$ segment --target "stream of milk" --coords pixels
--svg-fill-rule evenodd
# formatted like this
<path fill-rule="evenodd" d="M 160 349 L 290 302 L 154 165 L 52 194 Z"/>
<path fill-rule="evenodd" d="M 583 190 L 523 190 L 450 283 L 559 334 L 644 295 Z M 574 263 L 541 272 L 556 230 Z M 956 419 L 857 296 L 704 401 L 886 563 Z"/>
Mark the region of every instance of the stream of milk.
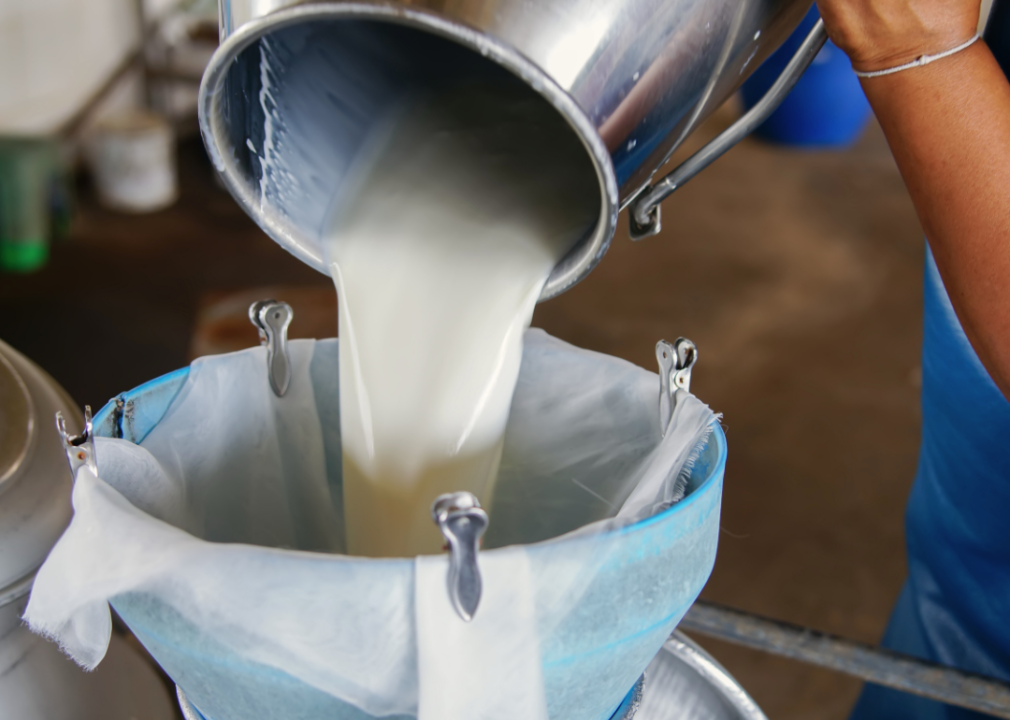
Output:
<path fill-rule="evenodd" d="M 584 149 L 560 115 L 542 100 L 512 87 L 470 86 L 418 94 L 402 100 L 376 128 L 335 201 L 323 240 L 338 295 L 343 488 L 349 554 L 377 557 L 397 557 L 441 552 L 443 541 L 430 516 L 430 504 L 440 493 L 468 490 L 489 507 L 502 449 L 503 435 L 522 356 L 522 338 L 547 277 L 566 252 L 596 224 L 599 206 L 598 181 Z"/>

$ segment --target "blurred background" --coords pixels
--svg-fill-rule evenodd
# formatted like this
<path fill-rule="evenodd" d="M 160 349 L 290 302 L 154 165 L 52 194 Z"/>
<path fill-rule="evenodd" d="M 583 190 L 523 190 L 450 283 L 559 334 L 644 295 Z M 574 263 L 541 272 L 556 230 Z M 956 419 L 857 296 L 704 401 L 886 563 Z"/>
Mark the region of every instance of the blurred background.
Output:
<path fill-rule="evenodd" d="M 918 452 L 923 238 L 902 181 L 844 57 L 829 45 L 780 111 L 762 129 L 665 202 L 661 235 L 632 244 L 624 220 L 607 258 L 581 285 L 538 307 L 533 324 L 576 345 L 619 356 L 653 370 L 655 341 L 687 335 L 700 347 L 693 390 L 723 416 L 730 447 L 718 562 L 703 597 L 742 609 L 876 644 L 904 578 L 903 511 Z M 0 5 L 0 338 L 42 366 L 81 404 L 99 408 L 114 395 L 186 364 L 196 356 L 242 348 L 258 342 L 246 314 L 250 301 L 273 296 L 294 306 L 293 337 L 328 337 L 336 334 L 336 298 L 330 281 L 283 251 L 252 223 L 218 183 L 197 133 L 195 102 L 200 75 L 218 40 L 214 0 L 4 0 Z M 771 718 L 845 719 L 859 689 L 858 681 L 702 638 L 701 642 L 735 675 Z M 763 70 L 679 150 L 675 163 L 730 124 L 760 93 Z"/>

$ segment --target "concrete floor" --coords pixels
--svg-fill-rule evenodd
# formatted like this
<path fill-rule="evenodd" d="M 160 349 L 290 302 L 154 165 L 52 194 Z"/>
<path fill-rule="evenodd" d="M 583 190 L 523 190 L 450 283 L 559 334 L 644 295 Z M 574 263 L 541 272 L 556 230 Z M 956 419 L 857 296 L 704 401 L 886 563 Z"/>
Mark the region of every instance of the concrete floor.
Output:
<path fill-rule="evenodd" d="M 920 227 L 879 129 L 874 124 L 855 148 L 844 152 L 796 152 L 747 140 L 664 203 L 662 235 L 631 244 L 623 224 L 606 259 L 580 286 L 538 307 L 534 323 L 571 342 L 654 368 L 654 342 L 688 336 L 701 348 L 692 389 L 723 416 L 730 447 L 719 558 L 704 598 L 872 643 L 878 640 L 904 577 L 903 506 L 915 468 L 919 426 L 918 396 L 923 247 Z M 34 276 L 0 276 L 0 336 L 50 371 L 80 403 L 100 407 L 109 396 L 187 363 L 191 351 L 255 342 L 249 326 L 220 318 L 246 302 L 230 295 L 246 291 L 258 298 L 270 284 L 296 307 L 293 335 L 334 334 L 330 281 L 303 266 L 271 243 L 215 184 L 197 143 L 181 146 L 182 200 L 170 210 L 147 216 L 121 216 L 96 207 L 86 186 L 72 239 L 55 249 L 50 266 Z M 826 672 L 702 639 L 773 719 L 838 719 L 845 718 L 860 688 L 857 682 Z M 713 134 L 732 117 L 728 110 L 709 121 L 691 144 Z"/>

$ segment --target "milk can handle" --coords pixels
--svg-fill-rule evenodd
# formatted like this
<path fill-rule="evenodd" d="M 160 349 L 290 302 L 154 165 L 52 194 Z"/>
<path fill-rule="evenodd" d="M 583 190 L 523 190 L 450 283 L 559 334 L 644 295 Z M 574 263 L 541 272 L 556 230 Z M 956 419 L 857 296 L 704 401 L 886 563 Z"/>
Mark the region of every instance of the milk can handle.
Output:
<path fill-rule="evenodd" d="M 631 204 L 629 212 L 632 239 L 637 240 L 657 234 L 660 230 L 660 203 L 755 129 L 779 106 L 814 59 L 828 39 L 823 20 L 819 19 L 779 77 L 759 102 L 717 137 L 681 164 L 660 181 L 642 191 Z"/>

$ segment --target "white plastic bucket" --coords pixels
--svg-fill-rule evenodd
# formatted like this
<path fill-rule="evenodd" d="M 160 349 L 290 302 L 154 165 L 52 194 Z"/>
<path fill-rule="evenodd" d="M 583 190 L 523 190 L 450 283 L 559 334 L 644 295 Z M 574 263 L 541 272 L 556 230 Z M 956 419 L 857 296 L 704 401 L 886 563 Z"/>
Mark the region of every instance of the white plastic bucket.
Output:
<path fill-rule="evenodd" d="M 172 205 L 178 196 L 174 132 L 168 122 L 156 115 L 145 112 L 129 112 L 103 120 L 96 128 L 89 145 L 89 160 L 99 198 L 103 205 L 119 211 L 139 213 L 156 211 Z"/>

